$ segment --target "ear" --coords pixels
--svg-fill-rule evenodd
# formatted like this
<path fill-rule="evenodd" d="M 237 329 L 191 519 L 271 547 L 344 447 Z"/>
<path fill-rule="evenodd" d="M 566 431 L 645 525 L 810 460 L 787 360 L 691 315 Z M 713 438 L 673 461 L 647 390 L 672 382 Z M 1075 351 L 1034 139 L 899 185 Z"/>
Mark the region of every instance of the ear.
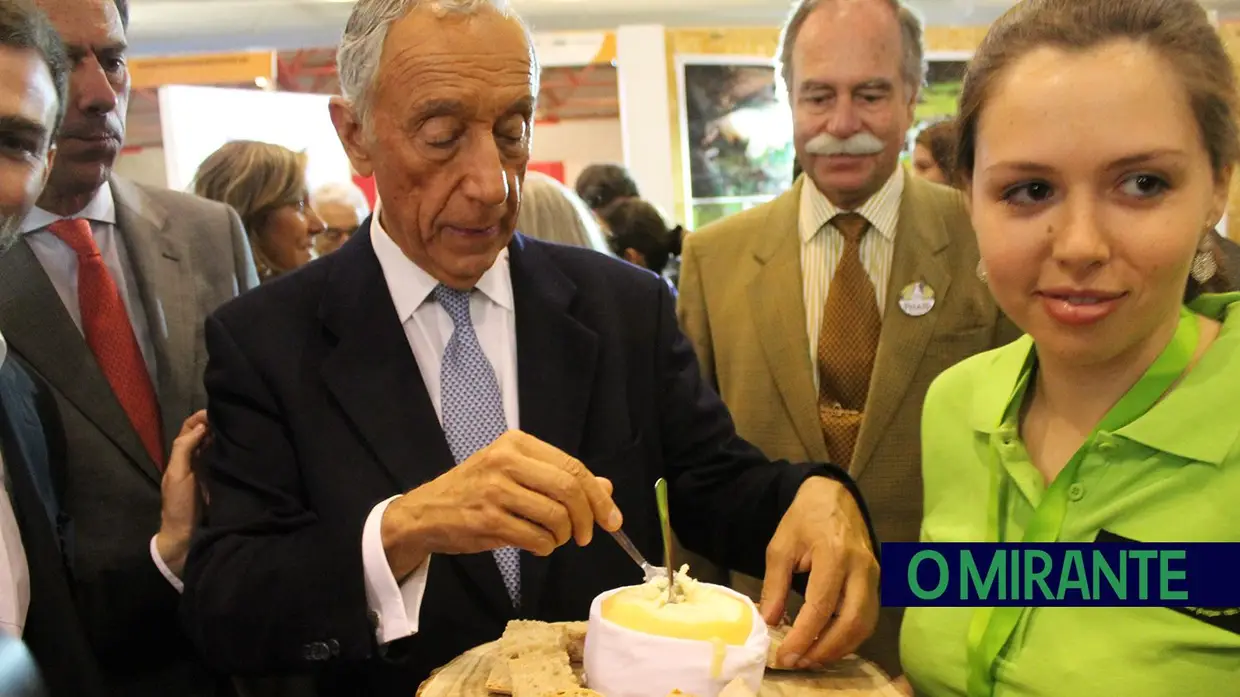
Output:
<path fill-rule="evenodd" d="M 339 139 L 354 170 L 360 176 L 367 177 L 373 175 L 373 165 L 370 153 L 371 142 L 351 103 L 342 97 L 334 95 L 329 102 L 329 114 Z"/>
<path fill-rule="evenodd" d="M 1233 165 L 1228 164 L 1217 176 L 1213 193 L 1209 220 L 1212 224 L 1215 228 L 1227 210 L 1233 172 Z"/>

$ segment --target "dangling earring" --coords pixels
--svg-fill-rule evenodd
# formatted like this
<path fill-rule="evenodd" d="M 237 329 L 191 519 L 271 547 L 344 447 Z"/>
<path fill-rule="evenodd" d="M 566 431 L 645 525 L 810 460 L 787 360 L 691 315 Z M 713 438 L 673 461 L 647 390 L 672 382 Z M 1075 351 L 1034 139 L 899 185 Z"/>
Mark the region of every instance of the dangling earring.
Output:
<path fill-rule="evenodd" d="M 1190 273 L 1193 279 L 1199 284 L 1203 284 L 1210 280 L 1217 273 L 1218 267 L 1213 255 L 1209 249 L 1204 249 L 1197 252 L 1193 259 Z"/>
<path fill-rule="evenodd" d="M 976 268 L 976 274 L 978 278 L 981 282 L 986 283 L 988 278 L 988 274 L 983 261 L 980 259 Z"/>

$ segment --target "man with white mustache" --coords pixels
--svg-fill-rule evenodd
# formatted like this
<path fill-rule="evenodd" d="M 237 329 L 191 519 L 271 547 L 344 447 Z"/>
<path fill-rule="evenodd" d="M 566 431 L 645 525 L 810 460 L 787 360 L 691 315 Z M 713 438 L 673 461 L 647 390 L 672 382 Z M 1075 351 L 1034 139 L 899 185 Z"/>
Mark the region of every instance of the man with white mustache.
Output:
<path fill-rule="evenodd" d="M 779 60 L 793 113 L 796 156 L 804 170 L 790 191 L 766 204 L 725 219 L 685 237 L 677 314 L 708 378 L 722 394 L 742 435 L 772 458 L 825 459 L 848 467 L 866 496 L 881 541 L 917 541 L 922 514 L 919 430 L 921 406 L 930 383 L 940 372 L 964 358 L 1012 340 L 1019 334 L 1000 314 L 977 271 L 979 255 L 963 200 L 956 192 L 913 176 L 899 162 L 924 75 L 920 20 L 896 0 L 802 0 L 784 27 Z M 898 633 L 902 612 L 884 608 L 877 631 L 859 652 L 899 676 Z M 732 583 L 741 591 L 756 592 L 757 583 L 733 572 Z"/>

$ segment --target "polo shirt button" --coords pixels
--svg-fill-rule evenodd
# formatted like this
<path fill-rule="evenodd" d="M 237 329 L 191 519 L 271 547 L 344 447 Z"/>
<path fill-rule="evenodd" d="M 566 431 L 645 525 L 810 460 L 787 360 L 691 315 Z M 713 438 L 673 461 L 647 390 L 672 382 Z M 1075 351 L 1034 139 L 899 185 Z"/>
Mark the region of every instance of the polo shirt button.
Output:
<path fill-rule="evenodd" d="M 1068 490 L 1068 496 L 1071 501 L 1076 502 L 1082 500 L 1085 494 L 1085 487 L 1079 483 L 1073 483 Z"/>

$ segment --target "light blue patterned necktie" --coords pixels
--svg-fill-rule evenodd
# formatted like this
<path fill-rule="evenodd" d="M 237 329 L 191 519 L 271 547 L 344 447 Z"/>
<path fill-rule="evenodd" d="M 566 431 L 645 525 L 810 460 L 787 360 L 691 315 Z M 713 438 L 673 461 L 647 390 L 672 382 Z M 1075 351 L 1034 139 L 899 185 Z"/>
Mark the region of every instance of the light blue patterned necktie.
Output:
<path fill-rule="evenodd" d="M 439 284 L 431 294 L 453 320 L 454 331 L 445 348 L 441 369 L 441 406 L 443 429 L 455 461 L 458 465 L 500 437 L 507 429 L 501 393 L 494 369 L 481 349 L 470 315 L 470 292 L 454 290 Z M 520 607 L 520 558 L 518 548 L 507 547 L 496 549 L 493 553 L 514 607 Z"/>

